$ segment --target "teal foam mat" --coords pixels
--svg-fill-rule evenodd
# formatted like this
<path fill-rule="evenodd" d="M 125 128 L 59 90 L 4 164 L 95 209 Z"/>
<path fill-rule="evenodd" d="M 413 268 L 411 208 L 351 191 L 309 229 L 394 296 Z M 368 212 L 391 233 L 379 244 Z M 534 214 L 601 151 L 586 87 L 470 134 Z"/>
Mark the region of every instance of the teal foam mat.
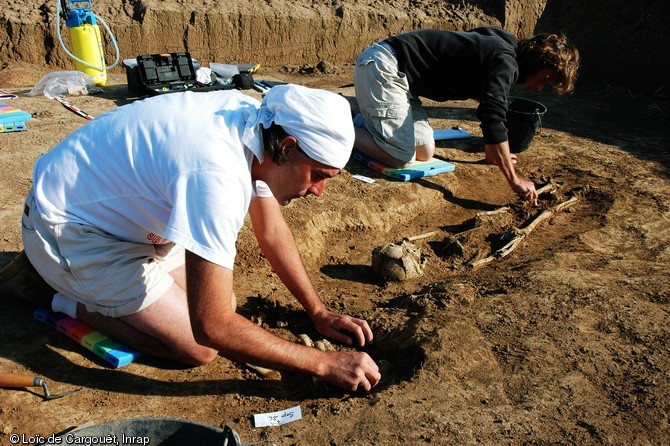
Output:
<path fill-rule="evenodd" d="M 354 158 L 368 167 L 380 173 L 395 179 L 403 181 L 408 181 L 423 177 L 433 176 L 441 173 L 450 172 L 455 169 L 455 165 L 451 163 L 438 159 L 434 159 L 427 161 L 415 161 L 408 166 L 403 168 L 392 168 L 385 165 L 364 155 L 354 149 L 353 156 Z"/>

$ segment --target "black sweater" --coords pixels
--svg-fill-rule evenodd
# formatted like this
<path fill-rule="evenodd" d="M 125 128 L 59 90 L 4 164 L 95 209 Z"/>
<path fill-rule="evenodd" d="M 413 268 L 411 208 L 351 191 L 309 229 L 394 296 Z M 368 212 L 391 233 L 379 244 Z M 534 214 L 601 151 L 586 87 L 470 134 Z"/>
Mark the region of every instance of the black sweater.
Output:
<path fill-rule="evenodd" d="M 517 80 L 519 70 L 516 60 L 517 38 L 501 28 L 486 26 L 463 32 L 436 30 L 418 30 L 404 33 L 391 37 L 387 41 L 396 51 L 400 71 L 407 76 L 410 91 L 415 95 L 437 101 L 475 99 L 480 102 L 476 114 L 480 120 L 485 144 L 500 143 L 507 140 L 507 130 L 505 126 L 507 107 L 507 99 L 511 88 Z"/>

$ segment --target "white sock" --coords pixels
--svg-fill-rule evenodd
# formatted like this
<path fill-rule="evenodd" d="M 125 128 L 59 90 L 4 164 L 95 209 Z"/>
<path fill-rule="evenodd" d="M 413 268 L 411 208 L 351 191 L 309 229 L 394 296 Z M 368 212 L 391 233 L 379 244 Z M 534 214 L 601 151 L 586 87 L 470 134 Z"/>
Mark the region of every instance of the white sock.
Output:
<path fill-rule="evenodd" d="M 77 319 L 77 302 L 66 296 L 60 293 L 56 293 L 53 298 L 51 306 L 54 312 L 61 312 L 73 318 Z"/>

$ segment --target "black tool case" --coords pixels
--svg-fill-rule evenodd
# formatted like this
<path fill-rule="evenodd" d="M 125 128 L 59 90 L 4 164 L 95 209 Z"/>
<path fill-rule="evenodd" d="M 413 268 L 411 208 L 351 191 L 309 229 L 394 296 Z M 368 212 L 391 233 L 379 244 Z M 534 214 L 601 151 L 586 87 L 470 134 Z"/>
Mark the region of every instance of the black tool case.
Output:
<path fill-rule="evenodd" d="M 189 52 L 178 52 L 174 53 L 141 55 L 135 59 L 136 63 L 131 59 L 124 62 L 127 78 L 128 88 L 131 92 L 141 95 L 152 95 L 191 90 L 196 84 L 196 68 Z"/>
<path fill-rule="evenodd" d="M 233 75 L 227 82 L 221 82 L 208 85 L 200 84 L 196 78 L 196 72 L 200 67 L 200 63 L 191 57 L 188 52 L 142 55 L 138 56 L 134 59 L 127 59 L 122 62 L 126 72 L 128 89 L 139 96 L 152 96 L 167 93 L 186 91 L 204 92 L 228 89 L 249 89 L 254 88 L 254 80 L 252 74 L 260 65 L 256 64 L 237 64 L 238 73 Z M 213 72 L 211 77 L 216 78 Z"/>

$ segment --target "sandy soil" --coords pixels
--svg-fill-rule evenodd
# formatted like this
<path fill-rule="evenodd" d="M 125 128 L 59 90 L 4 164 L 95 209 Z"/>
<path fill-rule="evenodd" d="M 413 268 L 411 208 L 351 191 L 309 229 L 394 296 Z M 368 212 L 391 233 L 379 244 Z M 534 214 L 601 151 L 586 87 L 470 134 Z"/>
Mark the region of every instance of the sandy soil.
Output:
<path fill-rule="evenodd" d="M 530 150 L 521 154 L 517 170 L 540 185 L 555 183 L 555 191 L 543 195 L 538 209 L 517 201 L 497 169 L 484 163 L 474 101 L 427 104 L 434 128 L 460 126 L 475 135 L 470 139 L 439 143 L 438 156 L 457 165 L 453 172 L 410 182 L 393 181 L 352 160 L 322 198 L 301 200 L 284 208 L 316 287 L 331 308 L 366 318 L 373 327 L 377 342 L 368 351 L 384 367 L 384 381 L 370 395 L 352 395 L 316 385 L 307 377 L 282 372 L 282 380 L 266 380 L 244 366 L 221 357 L 208 366 L 187 370 L 146 357 L 117 370 L 55 330 L 32 319 L 32 307 L 3 298 L 1 313 L 0 371 L 45 376 L 53 393 L 82 387 L 79 393 L 43 403 L 40 390 L 0 389 L 0 443 L 8 444 L 12 433 L 47 436 L 78 425 L 128 418 L 165 416 L 183 418 L 219 427 L 229 423 L 246 442 L 267 440 L 279 445 L 504 444 L 657 445 L 670 443 L 670 278 L 670 155 L 667 148 L 668 100 L 604 84 L 582 82 L 572 96 L 527 95 L 549 108 Z M 35 159 L 86 121 L 45 97 L 25 95 L 36 80 L 29 66 L 13 65 L 0 73 L 0 87 L 20 94 L 12 104 L 33 114 L 26 131 L 0 135 L 0 220 L 3 229 L 0 245 L 3 263 L 21 250 L 19 222 Z M 263 327 L 291 341 L 303 332 L 317 338 L 304 314 L 273 274 L 246 227 L 240 239 L 235 288 L 242 314 L 262 320 Z M 370 252 L 379 245 L 433 232 L 414 241 L 428 259 L 422 276 L 411 281 L 384 283 L 372 273 Z M 353 102 L 350 66 L 342 65 L 331 75 L 302 75 L 296 70 L 261 71 L 255 78 L 295 82 L 340 92 Z M 477 267 L 467 266 L 498 248 L 501 235 L 511 228 L 522 229 L 543 212 L 572 198 L 576 200 L 537 225 L 510 255 Z M 98 95 L 67 97 L 74 105 L 95 116 L 129 101 L 124 77 L 118 76 Z M 286 409 L 300 405 L 303 419 L 278 427 L 254 428 L 253 414 Z M 376 179 L 371 185 L 352 178 L 358 173 Z"/>

